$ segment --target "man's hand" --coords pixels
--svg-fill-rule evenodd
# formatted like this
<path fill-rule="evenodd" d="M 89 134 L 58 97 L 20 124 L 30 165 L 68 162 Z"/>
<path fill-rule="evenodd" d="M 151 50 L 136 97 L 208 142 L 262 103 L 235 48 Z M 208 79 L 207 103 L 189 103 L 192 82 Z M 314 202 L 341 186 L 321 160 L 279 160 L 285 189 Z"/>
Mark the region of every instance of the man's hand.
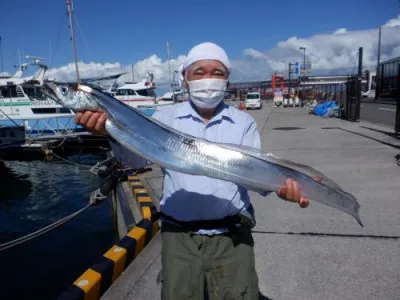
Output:
<path fill-rule="evenodd" d="M 79 112 L 75 114 L 74 121 L 75 123 L 84 126 L 86 130 L 87 130 L 95 134 L 102 135 L 107 135 L 107 132 L 105 128 L 105 124 L 107 117 L 105 113 L 101 112 L 86 111 L 84 112 Z"/>
<path fill-rule="evenodd" d="M 300 187 L 298 183 L 294 180 L 290 178 L 288 178 L 285 183 L 285 185 L 281 187 L 277 193 L 278 196 L 283 199 L 287 201 L 298 203 L 300 207 L 305 208 L 309 206 L 309 200 L 302 195 Z M 322 180 L 321 178 L 312 178 L 315 180 L 319 182 L 323 181 Z"/>

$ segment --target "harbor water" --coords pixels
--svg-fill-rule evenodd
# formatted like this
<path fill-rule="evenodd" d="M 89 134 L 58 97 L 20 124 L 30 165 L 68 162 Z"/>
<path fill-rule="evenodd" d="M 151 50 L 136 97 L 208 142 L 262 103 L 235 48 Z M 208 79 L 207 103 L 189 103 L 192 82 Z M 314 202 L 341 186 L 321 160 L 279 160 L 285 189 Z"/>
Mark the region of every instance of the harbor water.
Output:
<path fill-rule="evenodd" d="M 110 200 L 106 199 L 100 204 L 90 207 L 71 220 L 57 228 L 36 238 L 14 247 L 0 252 L 0 263 L 2 271 L 2 280 L 0 281 L 1 299 L 55 299 L 89 267 L 98 260 L 101 255 L 108 250 L 117 239 L 111 208 Z M 87 205 L 91 193 L 100 186 L 101 179 L 90 173 L 88 167 L 106 158 L 104 154 L 81 154 L 65 157 L 74 164 L 55 159 L 50 161 L 45 160 L 35 161 L 6 161 L 0 169 L 0 243 L 4 243 L 38 230 L 78 210 Z"/>

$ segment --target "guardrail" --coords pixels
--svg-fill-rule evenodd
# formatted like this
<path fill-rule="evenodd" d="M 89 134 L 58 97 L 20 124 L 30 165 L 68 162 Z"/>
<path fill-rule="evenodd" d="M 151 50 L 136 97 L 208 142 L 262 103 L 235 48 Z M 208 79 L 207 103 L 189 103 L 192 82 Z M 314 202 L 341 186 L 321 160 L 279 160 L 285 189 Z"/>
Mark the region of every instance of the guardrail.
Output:
<path fill-rule="evenodd" d="M 159 231 L 158 216 L 157 210 L 151 198 L 144 185 L 138 177 L 134 176 L 129 176 L 128 181 L 131 187 L 133 195 L 138 205 L 142 219 L 121 239 L 106 252 L 102 256 L 96 263 L 89 268 L 67 288 L 67 290 L 57 299 L 62 300 L 96 300 L 100 298 L 111 285 L 140 253 L 155 235 Z"/>

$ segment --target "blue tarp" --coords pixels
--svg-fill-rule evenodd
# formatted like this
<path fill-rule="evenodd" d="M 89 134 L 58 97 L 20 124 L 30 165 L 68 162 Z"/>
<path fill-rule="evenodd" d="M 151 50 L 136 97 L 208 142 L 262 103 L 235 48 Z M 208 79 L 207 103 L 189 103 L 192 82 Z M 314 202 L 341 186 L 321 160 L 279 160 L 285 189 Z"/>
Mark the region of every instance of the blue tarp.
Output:
<path fill-rule="evenodd" d="M 320 104 L 316 105 L 313 110 L 314 114 L 320 116 L 324 116 L 328 113 L 330 108 L 332 109 L 337 107 L 337 105 L 335 101 L 327 101 L 327 102 Z"/>

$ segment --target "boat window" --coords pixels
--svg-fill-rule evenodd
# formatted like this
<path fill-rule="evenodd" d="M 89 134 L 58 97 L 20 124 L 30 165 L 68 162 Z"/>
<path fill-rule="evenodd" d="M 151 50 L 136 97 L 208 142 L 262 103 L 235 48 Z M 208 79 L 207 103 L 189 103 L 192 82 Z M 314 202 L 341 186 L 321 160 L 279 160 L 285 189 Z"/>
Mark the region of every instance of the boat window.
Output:
<path fill-rule="evenodd" d="M 34 86 L 24 86 L 23 89 L 25 93 L 30 99 L 39 100 L 47 100 L 47 98 L 40 90 L 40 89 Z"/>
<path fill-rule="evenodd" d="M 118 89 L 116 94 L 119 96 L 123 96 L 128 95 L 128 91 L 125 89 Z"/>
<path fill-rule="evenodd" d="M 135 94 L 134 90 L 130 89 L 128 90 L 126 91 L 128 91 L 128 95 L 135 95 Z"/>
<path fill-rule="evenodd" d="M 71 113 L 71 112 L 68 108 L 62 107 L 57 107 L 49 108 L 46 107 L 42 108 L 31 108 L 32 112 L 35 114 L 50 114 L 67 113 Z"/>
<path fill-rule="evenodd" d="M 156 95 L 153 89 L 141 89 L 136 91 L 140 96 L 155 97 Z"/>
<path fill-rule="evenodd" d="M 0 87 L 1 91 L 1 94 L 4 98 L 17 97 L 16 85 L 10 85 L 8 86 L 4 86 Z"/>

